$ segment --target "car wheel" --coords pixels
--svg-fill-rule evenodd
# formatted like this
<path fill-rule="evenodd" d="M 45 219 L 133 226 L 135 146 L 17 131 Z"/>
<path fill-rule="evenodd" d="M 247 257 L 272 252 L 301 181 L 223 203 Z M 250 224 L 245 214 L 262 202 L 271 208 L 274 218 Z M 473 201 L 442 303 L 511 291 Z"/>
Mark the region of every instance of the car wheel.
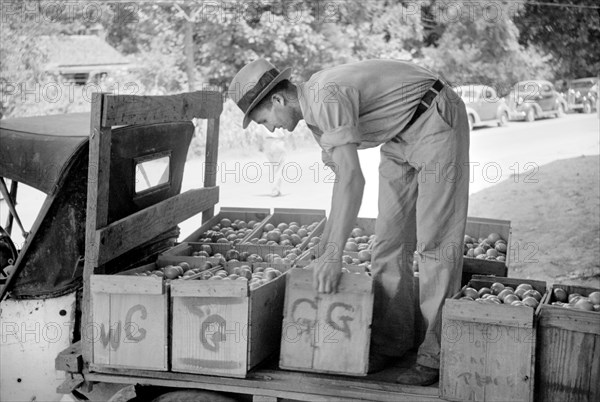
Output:
<path fill-rule="evenodd" d="M 556 115 L 557 118 L 562 117 L 565 115 L 565 108 L 563 104 L 561 103 L 558 104 L 558 109 Z"/>
<path fill-rule="evenodd" d="M 528 122 L 533 122 L 535 119 L 535 112 L 533 108 L 530 108 L 527 113 L 525 119 Z"/>
<path fill-rule="evenodd" d="M 509 120 L 509 117 L 507 112 L 503 112 L 500 116 L 499 119 L 498 124 L 501 128 L 502 127 L 506 126 Z"/>
<path fill-rule="evenodd" d="M 592 107 L 590 103 L 591 102 L 585 102 L 583 106 L 583 113 L 588 114 L 592 112 Z"/>

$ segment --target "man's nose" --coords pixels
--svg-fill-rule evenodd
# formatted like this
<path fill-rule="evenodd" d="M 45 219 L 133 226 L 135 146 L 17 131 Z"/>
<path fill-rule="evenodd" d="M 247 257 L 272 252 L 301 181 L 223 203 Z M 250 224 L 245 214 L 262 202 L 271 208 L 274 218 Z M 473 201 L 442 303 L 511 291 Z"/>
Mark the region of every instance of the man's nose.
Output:
<path fill-rule="evenodd" d="M 274 125 L 272 124 L 264 124 L 267 129 L 271 132 L 274 132 Z"/>

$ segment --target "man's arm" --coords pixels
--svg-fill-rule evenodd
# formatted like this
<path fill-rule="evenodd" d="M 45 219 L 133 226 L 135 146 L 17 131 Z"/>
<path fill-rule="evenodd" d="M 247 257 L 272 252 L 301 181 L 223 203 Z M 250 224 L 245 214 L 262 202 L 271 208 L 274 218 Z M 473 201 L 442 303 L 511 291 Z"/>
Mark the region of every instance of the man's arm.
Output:
<path fill-rule="evenodd" d="M 327 293 L 336 292 L 342 267 L 341 259 L 344 246 L 358 215 L 362 200 L 365 182 L 360 165 L 356 144 L 347 144 L 333 148 L 332 158 L 336 171 L 336 180 L 334 184 L 331 209 L 324 232 L 320 249 L 319 257 L 313 264 L 315 288 L 320 292 Z"/>

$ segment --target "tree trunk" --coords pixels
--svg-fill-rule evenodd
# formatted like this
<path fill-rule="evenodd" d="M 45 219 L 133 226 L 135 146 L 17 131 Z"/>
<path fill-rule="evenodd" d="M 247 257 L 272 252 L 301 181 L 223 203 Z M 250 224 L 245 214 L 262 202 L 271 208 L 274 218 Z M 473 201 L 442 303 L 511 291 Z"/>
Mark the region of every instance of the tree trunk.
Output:
<path fill-rule="evenodd" d="M 193 39 L 193 22 L 185 20 L 184 25 L 185 23 L 184 32 L 184 51 L 186 62 L 186 72 L 188 80 L 188 90 L 193 92 L 196 88 L 195 77 L 194 46 Z"/>

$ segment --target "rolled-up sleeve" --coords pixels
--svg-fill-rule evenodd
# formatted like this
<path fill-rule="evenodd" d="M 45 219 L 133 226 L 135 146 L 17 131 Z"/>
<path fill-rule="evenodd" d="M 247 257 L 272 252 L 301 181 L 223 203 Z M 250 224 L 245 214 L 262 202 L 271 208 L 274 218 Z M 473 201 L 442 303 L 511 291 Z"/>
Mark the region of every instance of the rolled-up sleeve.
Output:
<path fill-rule="evenodd" d="M 310 105 L 312 115 L 316 124 L 323 133 L 320 139 L 320 144 L 324 151 L 329 153 L 337 146 L 354 143 L 359 145 L 363 139 L 358 128 L 359 118 L 359 93 L 357 89 L 349 86 L 341 86 L 334 84 L 328 84 L 323 90 L 323 96 L 315 102 Z"/>

